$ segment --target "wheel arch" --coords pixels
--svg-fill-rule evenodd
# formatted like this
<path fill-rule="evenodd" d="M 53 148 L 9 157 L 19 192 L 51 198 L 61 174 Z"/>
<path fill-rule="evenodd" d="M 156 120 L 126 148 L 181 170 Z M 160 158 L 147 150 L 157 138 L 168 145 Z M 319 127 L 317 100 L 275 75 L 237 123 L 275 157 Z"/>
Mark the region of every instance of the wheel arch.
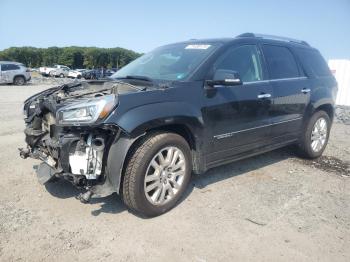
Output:
<path fill-rule="evenodd" d="M 170 124 L 162 125 L 147 129 L 144 133 L 133 138 L 129 135 L 124 132 L 123 133 L 116 143 L 112 146 L 108 155 L 108 173 L 109 179 L 116 188 L 117 193 L 119 194 L 121 189 L 122 189 L 123 177 L 128 160 L 132 154 L 136 149 L 144 140 L 148 136 L 155 133 L 162 133 L 169 132 L 177 134 L 184 138 L 189 145 L 191 151 L 192 165 L 194 173 L 200 173 L 203 171 L 202 158 L 200 152 L 202 151 L 198 148 L 199 146 L 199 142 L 192 130 L 189 127 L 182 123 L 176 123 Z"/>
<path fill-rule="evenodd" d="M 332 122 L 334 118 L 335 108 L 334 102 L 332 99 L 328 98 L 321 98 L 323 99 L 319 99 L 314 102 L 309 103 L 304 114 L 303 127 L 307 124 L 312 115 L 318 111 L 322 110 L 326 112 L 328 115 L 331 121 Z"/>
<path fill-rule="evenodd" d="M 171 124 L 165 124 L 150 128 L 144 131 L 143 135 L 139 136 L 130 146 L 123 162 L 123 172 L 128 159 L 137 146 L 143 141 L 144 137 L 156 133 L 164 133 L 168 132 L 177 134 L 185 139 L 189 146 L 191 151 L 191 154 L 193 170 L 196 174 L 201 172 L 201 162 L 202 160 L 200 152 L 201 152 L 199 139 L 191 128 L 187 125 L 183 123 L 175 123 Z"/>
<path fill-rule="evenodd" d="M 22 74 L 17 74 L 13 76 L 12 83 L 14 83 L 16 78 L 18 77 L 22 77 L 24 80 L 25 83 L 27 81 L 25 76 Z"/>
<path fill-rule="evenodd" d="M 325 103 L 320 105 L 316 108 L 315 107 L 314 113 L 321 110 L 326 112 L 331 120 L 331 122 L 333 122 L 334 116 L 334 105 L 333 105 L 329 103 Z"/>
<path fill-rule="evenodd" d="M 193 169 L 195 173 L 200 173 L 203 166 L 201 163 L 201 156 L 200 152 L 202 152 L 204 126 L 201 111 L 191 105 L 191 104 L 183 102 L 167 101 L 169 102 L 153 103 L 126 110 L 121 106 L 116 111 L 117 113 L 112 115 L 105 123 L 116 125 L 121 131 L 122 135 L 111 148 L 110 154 L 110 170 L 109 175 L 113 176 L 114 184 L 117 188 L 118 194 L 122 180 L 122 176 L 126 163 L 134 149 L 142 142 L 145 136 L 157 132 L 172 132 L 178 134 L 184 138 L 190 146 L 192 159 Z M 115 163 L 118 157 L 118 165 Z"/>
<path fill-rule="evenodd" d="M 183 137 L 189 145 L 191 149 L 192 150 L 196 150 L 197 147 L 195 137 L 193 133 L 189 127 L 184 124 L 176 123 L 178 124 L 173 124 L 163 125 L 146 130 L 146 134 L 157 132 L 161 133 L 164 132 L 168 132 L 175 133 Z"/>

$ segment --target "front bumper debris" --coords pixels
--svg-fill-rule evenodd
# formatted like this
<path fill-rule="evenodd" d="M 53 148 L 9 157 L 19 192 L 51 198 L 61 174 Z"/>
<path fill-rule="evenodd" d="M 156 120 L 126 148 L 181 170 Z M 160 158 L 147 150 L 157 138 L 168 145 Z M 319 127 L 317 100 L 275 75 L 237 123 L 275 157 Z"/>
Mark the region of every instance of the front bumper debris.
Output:
<path fill-rule="evenodd" d="M 53 178 L 54 178 L 56 173 L 55 169 L 54 169 L 50 166 L 44 162 L 43 161 L 40 165 L 35 167 L 38 180 L 40 184 L 44 184 L 49 181 Z"/>
<path fill-rule="evenodd" d="M 83 192 L 79 199 L 85 203 L 89 201 L 90 197 L 103 197 L 111 194 L 115 192 L 117 187 L 113 186 L 109 181 L 108 175 L 106 171 L 107 162 L 107 158 L 110 146 L 117 140 L 117 137 L 120 133 L 117 128 L 112 129 L 104 128 L 84 129 L 72 127 L 61 128 L 61 129 L 52 126 L 48 132 L 32 132 L 31 127 L 27 127 L 25 131 L 26 136 L 27 148 L 19 149 L 19 153 L 22 158 L 33 158 L 43 161 L 35 169 L 38 179 L 41 184 L 45 184 L 54 178 L 61 178 L 69 181 Z"/>
<path fill-rule="evenodd" d="M 85 192 L 81 199 L 85 202 L 92 196 L 103 197 L 119 191 L 123 166 L 128 151 L 132 143 L 137 138 L 131 138 L 115 125 L 106 124 L 101 120 L 97 121 L 90 125 L 81 125 L 77 123 L 66 125 L 60 124 L 57 119 L 57 113 L 63 108 L 76 103 L 80 100 L 98 99 L 107 95 L 118 94 L 118 88 L 122 87 L 122 91 L 138 92 L 137 88 L 131 89 L 129 84 L 123 85 L 119 82 L 101 81 L 93 81 L 89 82 L 74 83 L 51 88 L 41 92 L 27 99 L 24 103 L 23 113 L 26 126 L 25 133 L 26 148 L 20 150 L 20 157 L 25 158 L 34 158 L 43 162 L 35 169 L 40 183 L 44 184 L 55 178 L 61 178 L 69 181 L 78 188 Z"/>

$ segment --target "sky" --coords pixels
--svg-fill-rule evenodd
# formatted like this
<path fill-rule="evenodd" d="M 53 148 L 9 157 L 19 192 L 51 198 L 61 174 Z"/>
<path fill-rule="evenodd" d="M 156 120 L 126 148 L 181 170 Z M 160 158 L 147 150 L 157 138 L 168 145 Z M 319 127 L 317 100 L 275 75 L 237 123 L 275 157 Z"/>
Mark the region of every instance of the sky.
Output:
<path fill-rule="evenodd" d="M 146 52 L 165 44 L 191 39 L 223 37 L 234 37 L 245 32 L 251 32 L 284 36 L 305 40 L 313 46 L 319 49 L 326 59 L 350 59 L 350 0 L 246 0 L 242 1 L 226 0 L 206 0 L 198 1 L 174 0 L 170 1 L 162 0 L 131 0 L 125 1 L 99 0 L 61 0 L 57 1 L 43 0 L 0 0 L 0 50 L 13 46 L 32 46 L 36 47 L 63 46 L 75 46 L 122 47 L 139 52 Z"/>

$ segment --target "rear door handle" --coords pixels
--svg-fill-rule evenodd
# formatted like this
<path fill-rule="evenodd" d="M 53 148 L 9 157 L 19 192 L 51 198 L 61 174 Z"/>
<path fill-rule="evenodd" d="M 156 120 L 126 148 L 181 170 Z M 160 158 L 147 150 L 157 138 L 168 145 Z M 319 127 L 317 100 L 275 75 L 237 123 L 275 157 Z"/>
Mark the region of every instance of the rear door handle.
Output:
<path fill-rule="evenodd" d="M 271 96 L 271 94 L 266 93 L 262 93 L 264 94 L 261 94 L 257 96 L 259 99 L 266 98 L 270 98 Z"/>
<path fill-rule="evenodd" d="M 310 90 L 312 89 L 306 88 L 304 88 L 300 91 L 305 94 L 306 94 L 312 91 Z"/>

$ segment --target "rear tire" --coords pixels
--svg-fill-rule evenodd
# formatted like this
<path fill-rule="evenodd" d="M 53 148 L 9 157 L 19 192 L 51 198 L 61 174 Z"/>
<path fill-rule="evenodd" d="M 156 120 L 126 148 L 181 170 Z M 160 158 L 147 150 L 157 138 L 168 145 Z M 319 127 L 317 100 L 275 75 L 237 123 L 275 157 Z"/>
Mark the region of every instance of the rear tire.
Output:
<path fill-rule="evenodd" d="M 24 85 L 25 83 L 26 82 L 24 77 L 22 76 L 16 76 L 14 79 L 14 84 L 20 86 Z"/>
<path fill-rule="evenodd" d="M 65 77 L 64 76 L 64 74 L 62 73 L 58 76 L 61 78 Z"/>
<path fill-rule="evenodd" d="M 299 146 L 299 150 L 302 156 L 306 158 L 312 159 L 320 157 L 325 149 L 328 141 L 330 131 L 331 123 L 330 119 L 328 115 L 325 111 L 320 110 L 314 113 L 307 124 L 302 135 L 301 136 Z"/>
<path fill-rule="evenodd" d="M 154 133 L 144 138 L 134 149 L 129 156 L 124 173 L 121 195 L 124 203 L 131 209 L 148 217 L 152 217 L 160 215 L 168 211 L 173 208 L 185 192 L 192 170 L 192 164 L 190 150 L 189 146 L 185 139 L 179 135 L 174 133 Z"/>

